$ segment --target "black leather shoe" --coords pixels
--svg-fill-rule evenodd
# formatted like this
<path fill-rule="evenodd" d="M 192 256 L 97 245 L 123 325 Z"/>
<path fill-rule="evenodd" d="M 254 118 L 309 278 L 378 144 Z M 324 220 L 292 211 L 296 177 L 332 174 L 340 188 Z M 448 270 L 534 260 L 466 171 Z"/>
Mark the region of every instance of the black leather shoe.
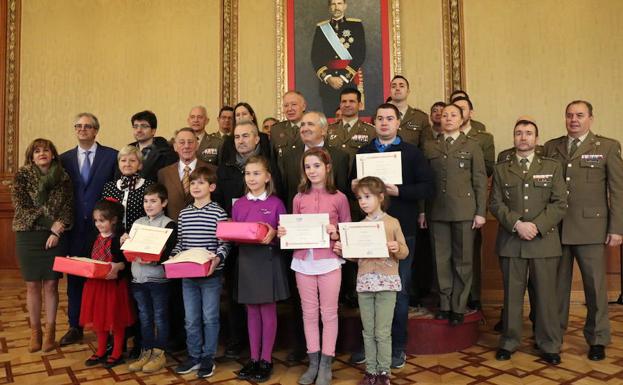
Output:
<path fill-rule="evenodd" d="M 549 364 L 553 365 L 557 365 L 561 363 L 561 359 L 559 354 L 557 353 L 543 353 L 541 356 L 542 359 Z"/>
<path fill-rule="evenodd" d="M 591 345 L 589 349 L 588 355 L 587 355 L 589 360 L 595 361 L 599 361 L 605 359 L 606 355 L 605 353 L 605 349 L 604 345 Z"/>
<path fill-rule="evenodd" d="M 237 375 L 238 378 L 243 380 L 252 379 L 252 377 L 256 374 L 259 362 L 253 360 L 249 360 L 246 365 L 242 368 L 241 368 Z"/>
<path fill-rule="evenodd" d="M 66 333 L 60 340 L 59 344 L 61 345 L 59 346 L 65 346 L 76 343 L 81 341 L 83 337 L 83 332 L 81 329 L 71 327 Z"/>
<path fill-rule="evenodd" d="M 269 380 L 271 376 L 273 369 L 273 364 L 263 360 L 260 360 L 256 371 L 254 375 L 250 379 L 258 383 L 264 382 Z"/>
<path fill-rule="evenodd" d="M 450 326 L 456 326 L 462 324 L 464 320 L 464 315 L 460 313 L 451 312 L 450 315 L 449 322 Z"/>
<path fill-rule="evenodd" d="M 471 300 L 473 301 L 469 301 L 467 305 L 470 309 L 475 310 L 477 311 L 482 309 L 482 305 L 480 300 Z"/>
<path fill-rule="evenodd" d="M 435 319 L 438 320 L 445 320 L 449 319 L 450 315 L 450 311 L 440 310 L 435 314 Z"/>
<path fill-rule="evenodd" d="M 304 350 L 300 350 L 297 349 L 293 350 L 287 355 L 286 360 L 289 362 L 300 362 L 307 358 L 307 354 Z"/>
<path fill-rule="evenodd" d="M 495 356 L 496 360 L 501 361 L 509 360 L 511 358 L 512 352 L 509 351 L 501 348 L 497 350 Z"/>

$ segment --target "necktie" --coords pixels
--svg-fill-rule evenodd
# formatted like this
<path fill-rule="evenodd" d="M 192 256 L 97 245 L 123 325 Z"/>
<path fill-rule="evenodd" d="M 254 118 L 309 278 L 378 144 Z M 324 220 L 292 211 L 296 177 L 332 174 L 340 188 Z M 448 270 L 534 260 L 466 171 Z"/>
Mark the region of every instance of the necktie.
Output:
<path fill-rule="evenodd" d="M 576 139 L 573 139 L 569 148 L 569 152 L 568 156 L 571 157 L 572 157 L 578 148 L 580 140 L 578 138 L 574 138 Z"/>
<path fill-rule="evenodd" d="M 520 166 L 524 174 L 528 172 L 528 160 L 527 158 L 523 158 L 521 159 L 520 160 Z"/>
<path fill-rule="evenodd" d="M 454 140 L 452 137 L 448 137 L 445 139 L 446 143 L 446 148 L 449 149 L 452 144 Z"/>
<path fill-rule="evenodd" d="M 346 131 L 349 132 L 351 127 L 349 123 L 345 123 L 344 126 L 343 126 Z"/>
<path fill-rule="evenodd" d="M 91 166 L 90 153 L 91 155 L 92 151 L 85 151 L 85 158 L 82 166 L 80 172 L 81 177 L 83 182 L 86 184 L 88 180 L 90 172 Z"/>
<path fill-rule="evenodd" d="M 189 166 L 185 166 L 182 178 L 182 184 L 184 192 L 187 196 L 189 194 L 190 180 L 189 178 L 190 174 L 190 168 Z"/>

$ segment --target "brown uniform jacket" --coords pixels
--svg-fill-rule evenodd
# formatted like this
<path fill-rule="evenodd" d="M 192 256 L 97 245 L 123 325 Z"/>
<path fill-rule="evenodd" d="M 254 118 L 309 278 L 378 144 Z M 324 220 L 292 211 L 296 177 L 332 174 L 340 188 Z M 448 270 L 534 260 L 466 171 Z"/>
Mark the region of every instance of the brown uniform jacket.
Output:
<path fill-rule="evenodd" d="M 279 161 L 288 149 L 290 149 L 296 144 L 302 143 L 300 137 L 299 128 L 288 120 L 284 120 L 273 125 L 271 129 L 271 134 L 270 138 L 271 144 L 271 148 L 275 160 Z"/>
<path fill-rule="evenodd" d="M 572 157 L 568 156 L 568 139 L 567 135 L 545 142 L 545 155 L 555 159 L 562 164 L 563 173 L 568 187 L 568 209 L 562 223 L 562 243 L 570 245 L 597 244 L 605 242 L 607 233 L 618 234 L 623 234 L 623 162 L 621 158 L 621 147 L 618 141 L 589 132 Z"/>
<path fill-rule="evenodd" d="M 470 221 L 477 215 L 484 217 L 486 213 L 487 179 L 483 154 L 478 142 L 461 134 L 448 149 L 443 137 L 425 144 L 424 153 L 435 173 L 436 194 L 434 198 L 427 202 L 427 213 L 430 212 L 430 219 L 434 221 Z"/>
<path fill-rule="evenodd" d="M 492 175 L 494 166 L 496 161 L 495 154 L 494 140 L 493 135 L 483 130 L 478 129 L 471 123 L 471 128 L 467 135 L 467 136 L 476 140 L 480 146 L 484 156 L 487 177 Z"/>
<path fill-rule="evenodd" d="M 421 146 L 421 137 L 424 132 L 430 129 L 430 124 L 428 114 L 416 108 L 409 106 L 404 116 L 401 117 L 400 129 L 398 135 L 409 143 L 419 147 Z"/>
<path fill-rule="evenodd" d="M 338 148 L 349 155 L 349 169 L 352 165 L 356 154 L 359 149 L 370 142 L 376 135 L 374 126 L 371 125 L 361 120 L 357 120 L 354 126 L 347 130 L 343 127 L 343 120 L 329 125 L 326 138 L 328 147 Z"/>
<path fill-rule="evenodd" d="M 224 136 L 219 132 L 216 133 L 204 134 L 200 143 L 198 149 L 196 153 L 198 159 L 209 164 L 218 165 L 218 161 L 220 157 L 220 154 L 224 140 Z"/>
<path fill-rule="evenodd" d="M 192 203 L 193 199 L 190 194 L 186 195 L 184 192 L 178 169 L 179 161 L 159 170 L 158 175 L 158 182 L 162 184 L 166 187 L 168 195 L 168 203 L 166 208 L 167 216 L 177 223 L 178 217 L 181 210 L 185 208 L 188 204 Z M 211 169 L 216 173 L 216 166 L 209 164 L 198 159 L 196 167 L 207 167 Z"/>
<path fill-rule="evenodd" d="M 493 184 L 489 209 L 499 222 L 499 226 L 496 243 L 497 254 L 502 257 L 540 258 L 561 256 L 562 252 L 557 225 L 563 218 L 567 205 L 566 187 L 559 162 L 553 159 L 545 158 L 535 154 L 527 174 L 523 172 L 514 154 L 510 159 L 502 161 L 495 166 L 493 177 Z M 522 240 L 513 229 L 518 220 L 535 223 L 540 233 L 532 240 Z"/>

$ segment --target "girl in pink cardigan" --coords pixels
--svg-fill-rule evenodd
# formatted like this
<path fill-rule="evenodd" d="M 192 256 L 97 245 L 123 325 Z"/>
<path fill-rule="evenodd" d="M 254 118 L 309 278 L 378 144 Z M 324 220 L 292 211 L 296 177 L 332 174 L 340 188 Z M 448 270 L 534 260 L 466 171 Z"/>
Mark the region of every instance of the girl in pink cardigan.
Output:
<path fill-rule="evenodd" d="M 309 360 L 309 368 L 298 380 L 298 384 L 308 384 L 327 385 L 331 383 L 331 364 L 334 356 L 338 330 L 338 299 L 341 282 L 341 265 L 345 262 L 333 252 L 333 245 L 339 238 L 337 227 L 338 222 L 347 222 L 351 220 L 348 201 L 345 195 L 337 190 L 334 183 L 330 155 L 321 148 L 311 148 L 303 154 L 301 162 L 301 182 L 298 193 L 293 200 L 293 214 L 309 214 L 328 213 L 330 221 L 327 230 L 331 240 L 330 248 L 323 249 L 301 249 L 294 251 L 291 267 L 295 272 L 297 285 L 301 300 L 305 335 Z M 321 348 L 319 328 L 319 310 L 321 315 L 323 327 Z M 286 229 L 280 225 L 277 232 L 280 237 L 286 235 Z"/>

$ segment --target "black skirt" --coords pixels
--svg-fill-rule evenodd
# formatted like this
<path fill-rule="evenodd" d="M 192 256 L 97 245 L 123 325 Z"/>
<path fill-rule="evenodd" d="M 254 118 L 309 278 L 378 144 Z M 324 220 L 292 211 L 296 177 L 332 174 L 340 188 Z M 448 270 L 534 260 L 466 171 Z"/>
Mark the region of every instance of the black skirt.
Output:
<path fill-rule="evenodd" d="M 61 237 L 57 246 L 51 249 L 45 250 L 45 244 L 50 234 L 49 231 L 16 231 L 16 252 L 18 259 L 20 270 L 25 281 L 33 281 L 54 280 L 62 278 L 62 274 L 52 270 L 55 256 L 65 256 L 67 252 L 67 247 L 66 236 Z"/>
<path fill-rule="evenodd" d="M 256 304 L 271 303 L 287 299 L 290 295 L 287 276 L 287 271 L 280 251 L 278 247 L 270 245 L 240 245 L 237 264 L 237 272 L 236 297 L 238 303 L 247 304 Z"/>

